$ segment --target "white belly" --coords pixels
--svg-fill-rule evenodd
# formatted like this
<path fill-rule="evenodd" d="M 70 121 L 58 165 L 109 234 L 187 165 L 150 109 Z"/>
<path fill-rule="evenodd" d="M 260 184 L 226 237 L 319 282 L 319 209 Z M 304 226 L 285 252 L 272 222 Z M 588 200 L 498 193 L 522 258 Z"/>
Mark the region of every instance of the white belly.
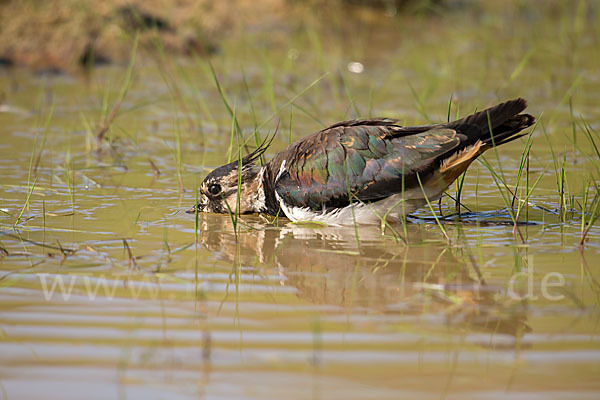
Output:
<path fill-rule="evenodd" d="M 370 203 L 356 203 L 340 208 L 335 208 L 319 211 L 314 211 L 307 207 L 297 207 L 288 205 L 276 194 L 277 199 L 283 211 L 288 218 L 294 222 L 309 221 L 324 223 L 328 225 L 337 226 L 360 224 L 379 224 L 385 219 L 397 219 L 404 215 L 411 213 L 426 204 L 426 200 L 420 187 L 406 190 L 403 195 L 399 193 L 379 201 Z M 439 198 L 445 187 L 441 190 L 427 191 L 428 198 L 431 202 Z"/>

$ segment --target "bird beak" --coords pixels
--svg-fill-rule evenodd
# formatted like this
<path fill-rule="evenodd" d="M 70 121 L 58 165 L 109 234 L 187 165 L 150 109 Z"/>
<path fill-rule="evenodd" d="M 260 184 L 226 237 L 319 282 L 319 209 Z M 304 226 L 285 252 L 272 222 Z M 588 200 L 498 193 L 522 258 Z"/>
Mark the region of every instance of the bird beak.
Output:
<path fill-rule="evenodd" d="M 209 200 L 205 195 L 201 194 L 198 199 L 198 203 L 186 211 L 186 213 L 190 214 L 194 214 L 197 212 L 199 213 L 207 211 Z"/>
<path fill-rule="evenodd" d="M 197 209 L 198 209 L 198 212 L 201 212 L 201 209 L 202 205 L 200 204 L 193 206 L 189 209 L 186 212 L 186 213 L 191 214 L 195 214 Z"/>

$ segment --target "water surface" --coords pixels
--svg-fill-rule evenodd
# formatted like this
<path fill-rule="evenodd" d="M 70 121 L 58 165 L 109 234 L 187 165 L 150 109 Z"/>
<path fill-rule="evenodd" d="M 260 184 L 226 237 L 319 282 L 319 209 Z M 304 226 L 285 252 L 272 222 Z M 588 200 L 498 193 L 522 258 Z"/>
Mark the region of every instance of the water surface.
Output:
<path fill-rule="evenodd" d="M 100 147 L 94 136 L 103 117 L 110 113 L 126 75 L 125 66 L 102 67 L 85 76 L 42 76 L 19 70 L 0 70 L 4 103 L 0 117 L 0 245 L 0 399 L 31 398 L 304 398 L 597 399 L 600 374 L 598 226 L 591 227 L 584 248 L 579 247 L 585 187 L 593 200 L 593 182 L 598 183 L 598 160 L 584 129 L 587 123 L 597 141 L 600 93 L 597 15 L 588 16 L 579 30 L 577 17 L 565 12 L 514 16 L 508 11 L 497 15 L 456 13 L 445 17 L 360 17 L 353 26 L 340 17 L 328 22 L 308 19 L 277 32 L 260 32 L 232 37 L 211 61 L 246 138 L 260 125 L 260 137 L 279 129 L 267 159 L 288 143 L 331 123 L 359 116 L 399 117 L 405 125 L 447 120 L 449 98 L 453 97 L 451 115 L 462 115 L 512 97 L 524 96 L 542 123 L 534 131 L 527 178 L 523 174 L 516 192 L 525 199 L 527 187 L 535 187 L 519 218 L 526 223 L 516 232 L 493 174 L 480 162 L 471 166 L 460 199 L 472 212 L 458 221 L 444 220 L 448 241 L 425 207 L 406 226 L 341 228 L 297 224 L 258 216 L 243 216 L 235 230 L 230 216 L 200 215 L 198 220 L 183 211 L 195 202 L 195 189 L 207 172 L 229 159 L 232 119 L 219 94 L 206 59 L 169 59 L 153 56 L 153 49 L 140 49 L 132 85 Z M 485 157 L 514 192 L 525 142 L 522 138 Z M 449 196 L 433 209 L 440 216 L 455 212 L 455 202 Z M 562 165 L 566 172 L 562 207 L 558 179 Z M 234 139 L 230 157 L 235 157 L 238 145 Z"/>

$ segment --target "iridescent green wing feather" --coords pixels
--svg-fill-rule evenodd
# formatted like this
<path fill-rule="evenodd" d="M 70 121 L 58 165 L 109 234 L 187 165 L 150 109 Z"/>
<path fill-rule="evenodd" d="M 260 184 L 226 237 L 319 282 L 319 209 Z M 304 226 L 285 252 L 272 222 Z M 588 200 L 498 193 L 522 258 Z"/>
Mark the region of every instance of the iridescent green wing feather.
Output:
<path fill-rule="evenodd" d="M 285 170 L 275 183 L 275 189 L 280 198 L 291 206 L 308 207 L 313 210 L 331 207 L 339 207 L 349 204 L 349 192 L 356 199 L 363 201 L 374 201 L 401 192 L 403 179 L 406 189 L 415 184 L 416 173 L 421 173 L 424 180 L 438 158 L 456 148 L 461 140 L 455 130 L 442 128 L 438 125 L 406 128 L 395 125 L 395 120 L 371 120 L 367 121 L 352 121 L 332 126 L 305 139 L 282 153 L 286 161 Z"/>

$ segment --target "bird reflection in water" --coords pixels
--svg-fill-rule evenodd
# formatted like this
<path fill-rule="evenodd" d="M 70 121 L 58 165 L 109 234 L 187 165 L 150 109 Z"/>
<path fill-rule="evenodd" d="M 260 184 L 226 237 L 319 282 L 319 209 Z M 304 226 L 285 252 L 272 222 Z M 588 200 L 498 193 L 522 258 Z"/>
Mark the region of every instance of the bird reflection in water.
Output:
<path fill-rule="evenodd" d="M 526 310 L 524 304 L 500 300 L 503 288 L 487 285 L 472 258 L 456 255 L 457 250 L 440 242 L 439 232 L 430 232 L 423 224 L 407 224 L 408 236 L 412 242 L 407 245 L 389 236 L 382 236 L 380 227 L 361 227 L 356 231 L 350 227 L 327 227 L 295 224 L 281 221 L 278 228 L 268 224 L 260 217 L 246 216 L 243 220 L 245 225 L 236 236 L 230 219 L 221 215 L 200 213 L 199 217 L 199 239 L 201 244 L 223 261 L 245 267 L 253 267 L 255 274 L 266 276 L 280 275 L 279 284 L 295 288 L 300 299 L 315 305 L 329 305 L 343 307 L 355 314 L 399 315 L 469 330 L 503 334 L 519 337 L 531 330 L 526 323 Z"/>

